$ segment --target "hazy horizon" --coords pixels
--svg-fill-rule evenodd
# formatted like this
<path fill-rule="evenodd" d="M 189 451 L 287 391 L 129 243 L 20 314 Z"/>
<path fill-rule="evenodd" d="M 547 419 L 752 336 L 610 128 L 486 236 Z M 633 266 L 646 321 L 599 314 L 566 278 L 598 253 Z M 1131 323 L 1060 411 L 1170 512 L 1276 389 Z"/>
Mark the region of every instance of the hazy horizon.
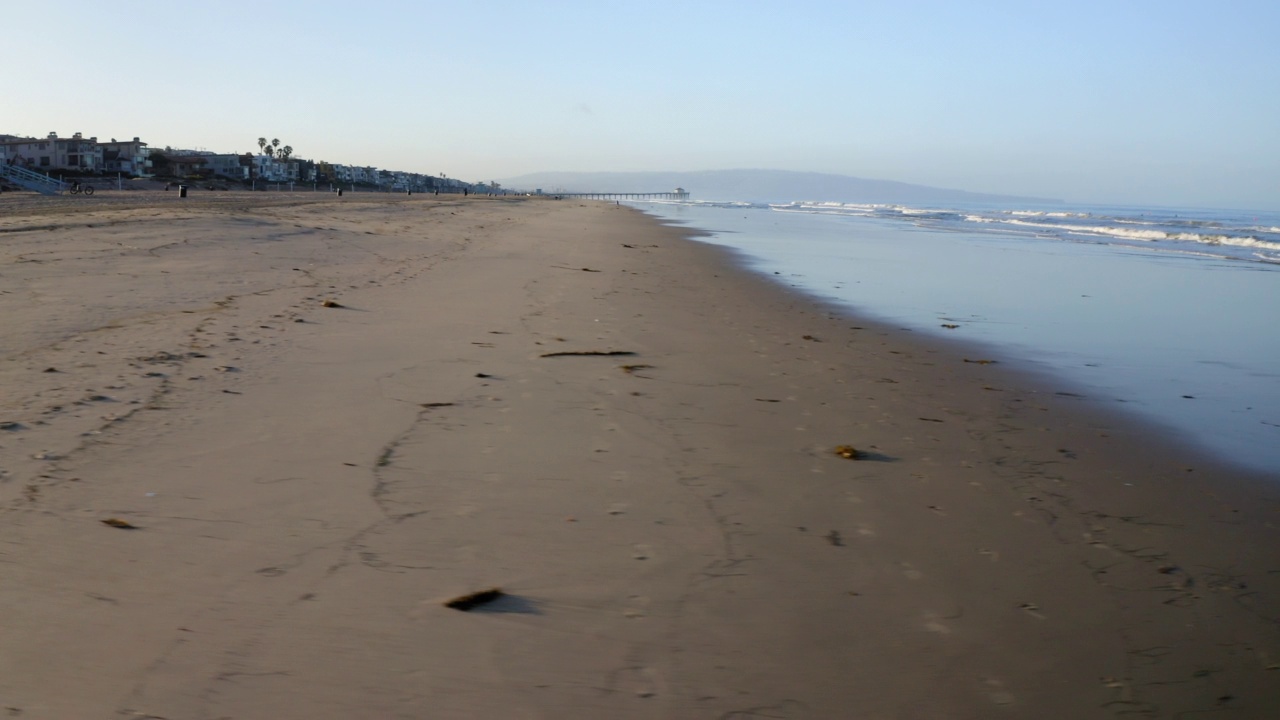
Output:
<path fill-rule="evenodd" d="M 997 2 L 975 6 L 930 0 L 902 4 L 814 2 L 782 8 L 761 2 L 650 3 L 603 8 L 586 2 L 386 3 L 297 2 L 192 4 L 123 0 L 105 20 L 51 24 L 47 4 L 20 0 L 5 9 L 9 58 L 40 58 L 7 77 L 0 134 L 140 138 L 152 144 L 230 152 L 257 151 L 257 137 L 279 138 L 301 157 L 485 181 L 539 172 L 692 171 L 757 168 L 833 174 L 992 194 L 1060 198 L 1068 202 L 1280 210 L 1280 51 L 1270 36 L 1280 24 L 1280 5 L 1260 1 L 1025 4 Z M 96 17 L 102 6 L 82 0 L 59 3 L 55 17 Z"/>
<path fill-rule="evenodd" d="M 772 169 L 739 168 L 685 172 L 560 172 L 534 173 L 503 179 L 504 187 L 521 190 L 542 190 L 546 192 L 600 192 L 633 193 L 663 192 L 679 188 L 687 190 L 692 200 L 766 202 L 819 201 L 823 202 L 912 203 L 993 202 L 1005 201 L 1044 205 L 1060 205 L 1061 199 L 973 193 L 959 189 L 941 188 L 886 180 Z"/>

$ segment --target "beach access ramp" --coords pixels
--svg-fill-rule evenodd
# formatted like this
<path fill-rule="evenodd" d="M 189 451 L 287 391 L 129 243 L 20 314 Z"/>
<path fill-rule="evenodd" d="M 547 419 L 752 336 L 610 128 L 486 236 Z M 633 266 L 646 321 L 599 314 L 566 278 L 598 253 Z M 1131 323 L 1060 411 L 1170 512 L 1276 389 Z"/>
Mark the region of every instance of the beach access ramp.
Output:
<path fill-rule="evenodd" d="M 0 180 L 37 192 L 48 195 L 59 195 L 63 189 L 64 183 L 46 175 L 16 165 L 0 164 Z"/>

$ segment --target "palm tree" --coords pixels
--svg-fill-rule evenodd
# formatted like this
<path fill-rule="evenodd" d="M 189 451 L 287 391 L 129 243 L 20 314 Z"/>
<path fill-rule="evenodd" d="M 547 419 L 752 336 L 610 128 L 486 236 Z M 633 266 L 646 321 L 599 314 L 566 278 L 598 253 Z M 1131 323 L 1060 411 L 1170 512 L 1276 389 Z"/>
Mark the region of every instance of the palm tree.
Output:
<path fill-rule="evenodd" d="M 265 146 L 267 145 L 267 141 L 265 137 L 259 137 L 258 140 L 258 144 L 260 148 L 260 152 L 265 152 Z"/>
<path fill-rule="evenodd" d="M 280 144 L 280 140 L 278 139 L 272 139 L 271 144 L 273 148 L 278 148 Z"/>
<path fill-rule="evenodd" d="M 289 145 L 284 145 L 279 151 L 280 157 L 284 160 L 288 160 L 293 153 L 293 148 Z"/>

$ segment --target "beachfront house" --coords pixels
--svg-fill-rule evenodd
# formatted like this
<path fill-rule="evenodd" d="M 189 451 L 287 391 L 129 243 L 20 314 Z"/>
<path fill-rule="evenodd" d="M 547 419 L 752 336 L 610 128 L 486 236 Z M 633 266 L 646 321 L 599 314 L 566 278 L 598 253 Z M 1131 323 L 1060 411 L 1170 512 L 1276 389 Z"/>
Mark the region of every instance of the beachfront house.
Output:
<path fill-rule="evenodd" d="M 275 176 L 279 173 L 275 158 L 264 154 L 258 154 L 253 157 L 253 164 L 252 175 L 254 179 L 271 182 L 277 181 Z"/>
<path fill-rule="evenodd" d="M 54 155 L 57 166 L 67 170 L 77 170 L 87 172 L 100 172 L 103 167 L 103 151 L 98 145 L 96 137 L 86 139 L 82 137 L 81 133 L 77 132 L 71 139 L 58 139 L 53 144 Z"/>
<path fill-rule="evenodd" d="M 170 175 L 182 178 L 196 177 L 204 175 L 207 163 L 206 156 L 200 155 L 168 155 L 168 171 Z"/>
<path fill-rule="evenodd" d="M 2 135 L 0 139 L 0 144 L 4 147 L 6 162 L 30 168 L 38 168 L 47 170 L 55 168 L 54 160 L 55 156 L 52 147 L 53 141 L 49 139 L 40 139 L 9 135 Z"/>
<path fill-rule="evenodd" d="M 46 170 L 97 172 L 103 170 L 103 152 L 95 138 L 84 139 L 81 133 L 77 133 L 71 138 L 60 138 L 53 131 L 45 139 L 0 136 L 0 143 L 6 147 L 6 158 L 19 165 Z"/>
<path fill-rule="evenodd" d="M 332 171 L 331 181 L 343 184 L 359 184 L 380 186 L 385 185 L 389 187 L 394 180 L 393 174 L 371 166 L 351 166 L 335 164 L 330 166 Z"/>
<path fill-rule="evenodd" d="M 314 183 L 318 182 L 319 176 L 318 166 L 316 162 L 308 159 L 297 159 L 289 161 L 296 165 L 296 176 L 299 182 Z"/>
<path fill-rule="evenodd" d="M 235 180 L 249 180 L 249 168 L 241 163 L 241 155 L 232 154 L 212 154 L 203 156 L 206 162 L 205 168 L 210 175 Z"/>
<path fill-rule="evenodd" d="M 299 166 L 297 162 L 289 160 L 283 160 L 278 157 L 261 154 L 254 156 L 254 178 L 268 182 L 293 182 L 298 180 L 299 174 Z"/>
<path fill-rule="evenodd" d="M 337 180 L 336 167 L 332 164 L 325 161 L 317 161 L 315 164 L 313 180 L 319 182 L 333 182 Z"/>
<path fill-rule="evenodd" d="M 395 190 L 420 191 L 423 189 L 420 175 L 402 171 L 395 171 L 391 173 L 391 188 Z"/>
<path fill-rule="evenodd" d="M 136 136 L 130 141 L 118 141 L 114 138 L 109 142 L 102 142 L 98 144 L 102 151 L 103 161 L 103 171 L 110 173 L 119 173 L 139 177 L 151 176 L 150 148 Z"/>
<path fill-rule="evenodd" d="M 103 168 L 103 149 L 98 145 L 96 136 L 86 139 L 78 132 L 69 139 L 54 139 L 53 146 L 55 166 L 67 170 L 76 170 L 86 172 L 100 172 Z"/>

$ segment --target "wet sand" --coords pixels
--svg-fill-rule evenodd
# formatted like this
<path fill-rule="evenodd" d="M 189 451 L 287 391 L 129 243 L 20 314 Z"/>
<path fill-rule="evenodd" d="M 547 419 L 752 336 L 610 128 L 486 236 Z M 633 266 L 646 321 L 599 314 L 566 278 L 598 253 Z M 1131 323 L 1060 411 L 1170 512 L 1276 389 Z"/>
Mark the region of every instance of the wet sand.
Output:
<path fill-rule="evenodd" d="M 19 718 L 900 718 L 1273 717 L 1280 712 L 1280 485 L 1195 455 L 1003 361 L 839 314 L 735 268 L 727 255 L 629 209 L 601 203 L 522 199 L 195 193 L 185 202 L 165 193 L 101 193 L 91 199 L 0 196 L 0 668 L 0 707 Z M 443 606 L 451 598 L 498 586 L 506 595 L 465 612 Z"/>

